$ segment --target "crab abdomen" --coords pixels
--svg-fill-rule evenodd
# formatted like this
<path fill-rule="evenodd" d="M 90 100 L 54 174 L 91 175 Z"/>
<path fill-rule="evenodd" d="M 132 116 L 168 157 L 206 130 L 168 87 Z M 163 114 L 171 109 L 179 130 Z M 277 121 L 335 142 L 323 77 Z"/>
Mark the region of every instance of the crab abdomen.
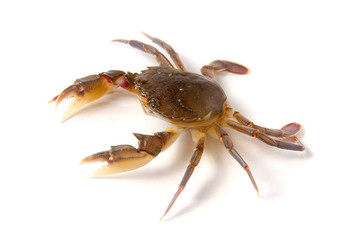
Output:
<path fill-rule="evenodd" d="M 180 126 L 201 125 L 208 126 L 222 116 L 224 103 L 226 102 L 226 96 L 220 85 L 211 79 L 201 75 L 172 69 L 165 67 L 151 67 L 137 76 L 135 82 L 135 88 L 141 98 L 143 106 L 154 115 Z"/>

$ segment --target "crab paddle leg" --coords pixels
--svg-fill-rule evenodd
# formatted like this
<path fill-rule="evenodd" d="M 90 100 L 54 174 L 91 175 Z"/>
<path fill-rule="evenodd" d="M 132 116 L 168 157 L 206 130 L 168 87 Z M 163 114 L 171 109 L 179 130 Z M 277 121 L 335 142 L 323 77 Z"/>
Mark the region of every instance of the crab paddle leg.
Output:
<path fill-rule="evenodd" d="M 246 74 L 249 72 L 248 68 L 240 64 L 225 60 L 215 60 L 209 64 L 204 66 L 200 69 L 202 74 L 211 78 L 214 79 L 216 74 L 226 71 L 227 72 L 238 74 Z"/>
<path fill-rule="evenodd" d="M 196 143 L 196 147 L 195 148 L 189 164 L 184 175 L 182 180 L 179 186 L 177 191 L 171 201 L 160 220 L 161 221 L 165 216 L 173 205 L 181 193 L 184 189 L 187 183 L 194 171 L 196 167 L 199 163 L 203 152 L 206 135 L 202 132 L 195 130 L 191 132 L 192 134 L 193 139 Z"/>
<path fill-rule="evenodd" d="M 301 129 L 301 125 L 297 123 L 290 123 L 286 125 L 280 129 L 273 129 L 262 127 L 258 125 L 256 125 L 238 112 L 234 110 L 233 115 L 233 117 L 242 125 L 258 130 L 264 134 L 276 137 L 285 137 L 294 135 L 300 131 Z"/>
<path fill-rule="evenodd" d="M 306 149 L 305 148 L 296 136 L 290 135 L 291 136 L 277 137 L 271 137 L 264 133 L 262 131 L 255 128 L 249 127 L 239 124 L 239 123 L 232 120 L 226 120 L 226 124 L 233 129 L 253 137 L 257 138 L 267 144 L 275 147 L 289 150 L 298 151 L 303 151 Z"/>

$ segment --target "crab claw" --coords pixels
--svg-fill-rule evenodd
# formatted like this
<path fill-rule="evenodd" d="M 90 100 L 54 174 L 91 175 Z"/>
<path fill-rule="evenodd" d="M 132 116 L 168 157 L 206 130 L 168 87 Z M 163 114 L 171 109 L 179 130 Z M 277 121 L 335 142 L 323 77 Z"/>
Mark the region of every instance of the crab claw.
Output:
<path fill-rule="evenodd" d="M 91 75 L 83 78 L 77 79 L 74 83 L 61 92 L 59 95 L 53 98 L 48 102 L 56 102 L 56 109 L 63 100 L 68 98 L 72 98 L 67 109 L 64 113 L 61 120 L 63 122 L 79 111 L 80 108 L 89 103 L 95 100 L 108 93 L 117 87 L 122 85 L 126 80 L 123 71 L 112 70 L 107 72 L 95 75 Z"/>
<path fill-rule="evenodd" d="M 151 161 L 155 157 L 147 152 L 139 151 L 131 145 L 119 145 L 117 146 L 111 146 L 111 150 L 96 153 L 85 158 L 79 164 L 87 168 L 86 171 L 91 176 L 97 176 L 108 175 L 128 171 L 139 168 L 145 165 Z"/>
<path fill-rule="evenodd" d="M 87 168 L 85 173 L 90 173 L 89 176 L 97 176 L 108 175 L 128 171 L 139 168 L 147 164 L 161 152 L 166 149 L 175 141 L 182 131 L 182 129 L 174 128 L 170 128 L 163 132 L 158 132 L 153 135 L 146 135 L 135 133 L 134 134 L 137 139 L 139 144 L 137 149 L 130 145 L 123 145 L 111 146 L 111 150 L 97 153 L 84 158 L 80 163 L 81 166 Z"/>

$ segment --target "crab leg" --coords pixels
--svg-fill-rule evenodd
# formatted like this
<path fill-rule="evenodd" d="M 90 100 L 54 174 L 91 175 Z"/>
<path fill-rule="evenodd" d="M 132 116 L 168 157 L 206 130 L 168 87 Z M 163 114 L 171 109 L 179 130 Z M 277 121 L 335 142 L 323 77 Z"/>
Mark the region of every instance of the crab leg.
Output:
<path fill-rule="evenodd" d="M 182 180 L 179 186 L 177 191 L 171 201 L 160 220 L 161 221 L 165 216 L 171 208 L 181 193 L 184 189 L 187 183 L 194 171 L 196 167 L 199 163 L 204 149 L 204 145 L 206 138 L 206 137 L 205 133 L 198 131 L 191 131 L 193 139 L 196 143 L 196 147 L 195 148 L 189 164 L 184 175 Z"/>
<path fill-rule="evenodd" d="M 69 108 L 63 113 L 62 121 L 65 121 L 78 111 L 81 107 L 99 98 L 108 93 L 114 89 L 120 86 L 126 89 L 131 90 L 132 86 L 131 87 L 129 83 L 125 73 L 122 71 L 113 70 L 101 73 L 96 75 L 92 75 L 82 78 L 75 80 L 74 84 L 71 85 L 64 90 L 58 95 L 51 99 L 48 103 L 56 101 L 56 108 L 65 98 L 73 98 L 70 103 Z"/>
<path fill-rule="evenodd" d="M 253 176 L 248 165 L 247 164 L 236 150 L 233 145 L 232 141 L 229 136 L 220 126 L 216 125 L 211 130 L 213 131 L 209 132 L 215 135 L 213 136 L 217 136 L 223 143 L 225 147 L 233 157 L 243 168 L 247 173 L 253 185 L 253 186 L 257 192 L 258 196 L 259 195 L 259 191 L 257 185 Z"/>
<path fill-rule="evenodd" d="M 200 69 L 202 74 L 211 78 L 214 79 L 216 74 L 220 73 L 225 71 L 237 74 L 246 74 L 250 71 L 245 66 L 241 65 L 240 64 L 225 60 L 215 60 L 209 64 L 204 66 Z"/>
<path fill-rule="evenodd" d="M 260 130 L 255 128 L 245 126 L 238 123 L 232 120 L 226 120 L 226 124 L 233 129 L 246 134 L 253 137 L 257 138 L 267 144 L 273 146 L 284 149 L 298 151 L 304 151 L 305 149 L 301 142 L 300 142 L 296 136 L 289 136 L 285 135 L 284 137 L 280 138 L 273 138 L 267 135 Z M 286 128 L 288 125 L 284 127 Z"/>
<path fill-rule="evenodd" d="M 233 116 L 240 124 L 248 127 L 256 129 L 265 134 L 276 137 L 285 137 L 294 135 L 300 131 L 301 129 L 301 125 L 297 123 L 292 123 L 288 124 L 281 128 L 281 130 L 277 129 L 272 129 L 266 128 L 256 125 L 252 122 L 243 116 L 238 112 L 234 110 Z"/>
<path fill-rule="evenodd" d="M 111 146 L 111 150 L 96 153 L 85 158 L 79 164 L 89 168 L 89 176 L 97 176 L 108 175 L 128 171 L 139 168 L 147 164 L 161 152 L 168 148 L 175 141 L 182 131 L 180 128 L 171 128 L 162 132 L 158 132 L 153 135 L 134 134 L 139 141 L 139 144 L 137 149 L 130 145 L 123 145 Z"/>
<path fill-rule="evenodd" d="M 156 59 L 160 65 L 164 65 L 171 68 L 174 68 L 170 61 L 160 52 L 154 47 L 137 40 L 132 40 L 118 39 L 114 39 L 116 40 L 112 40 L 112 42 L 119 42 L 128 44 L 132 47 L 136 48 L 144 52 L 154 55 L 156 58 Z"/>
<path fill-rule="evenodd" d="M 144 35 L 150 39 L 155 43 L 159 45 L 167 51 L 167 52 L 170 56 L 172 60 L 173 60 L 177 67 L 183 71 L 187 71 L 183 64 L 178 55 L 175 51 L 170 45 L 159 39 L 151 36 L 143 32 L 142 32 Z"/>

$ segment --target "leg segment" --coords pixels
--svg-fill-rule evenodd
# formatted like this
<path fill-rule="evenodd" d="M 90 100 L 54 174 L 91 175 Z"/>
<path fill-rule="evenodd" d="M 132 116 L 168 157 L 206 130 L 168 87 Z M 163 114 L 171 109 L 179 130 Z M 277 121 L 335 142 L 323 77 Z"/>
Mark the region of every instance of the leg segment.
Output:
<path fill-rule="evenodd" d="M 160 52 L 154 47 L 150 45 L 148 45 L 142 42 L 135 40 L 128 40 L 120 39 L 116 39 L 112 41 L 115 42 L 119 42 L 128 44 L 133 47 L 138 49 L 144 52 L 154 55 L 159 64 L 162 65 L 166 66 L 170 68 L 174 68 L 170 61 Z"/>
<path fill-rule="evenodd" d="M 159 39 L 151 36 L 145 33 L 143 33 L 146 37 L 150 38 L 153 42 L 159 45 L 166 50 L 168 54 L 169 54 L 171 58 L 174 62 L 177 67 L 183 71 L 187 71 L 183 64 L 178 55 L 175 51 L 170 45 Z"/>
<path fill-rule="evenodd" d="M 213 80 L 216 74 L 217 74 L 225 71 L 237 74 L 246 74 L 250 71 L 245 66 L 232 62 L 224 60 L 216 60 L 207 65 L 203 66 L 201 69 L 201 73 L 206 76 L 211 77 Z"/>
<path fill-rule="evenodd" d="M 248 165 L 247 164 L 240 155 L 235 149 L 233 145 L 232 141 L 229 136 L 223 129 L 216 125 L 213 129 L 212 129 L 215 134 L 223 143 L 225 147 L 233 157 L 243 168 L 247 173 L 253 185 L 253 186 L 257 192 L 258 196 L 259 195 L 259 191 L 253 176 Z"/>
<path fill-rule="evenodd" d="M 139 141 L 139 145 L 137 149 L 130 145 L 125 145 L 111 146 L 111 150 L 97 153 L 89 156 L 83 159 L 80 163 L 80 165 L 88 166 L 91 171 L 90 176 L 97 176 L 113 174 L 132 170 L 143 166 L 150 162 L 154 158 L 162 151 L 166 149 L 175 141 L 182 131 L 182 130 L 176 128 L 172 128 L 162 132 L 158 132 L 153 135 L 134 134 Z"/>
<path fill-rule="evenodd" d="M 178 197 L 184 189 L 193 172 L 200 161 L 203 152 L 206 135 L 202 132 L 198 131 L 194 132 L 192 132 L 193 139 L 196 143 L 196 147 L 192 156 L 189 166 L 188 166 L 181 182 L 176 193 L 175 194 L 167 208 L 164 214 L 161 218 L 160 221 L 163 219 L 175 202 Z"/>
<path fill-rule="evenodd" d="M 71 85 L 64 90 L 58 95 L 51 99 L 48 103 L 56 101 L 56 108 L 60 102 L 67 98 L 71 98 L 73 97 L 67 110 L 63 113 L 62 121 L 65 121 L 78 111 L 81 107 L 99 98 L 108 93 L 119 86 L 132 91 L 133 87 L 129 81 L 128 76 L 122 71 L 112 70 L 107 72 L 106 72 L 95 75 L 91 75 L 86 77 L 75 80 L 74 84 Z"/>

